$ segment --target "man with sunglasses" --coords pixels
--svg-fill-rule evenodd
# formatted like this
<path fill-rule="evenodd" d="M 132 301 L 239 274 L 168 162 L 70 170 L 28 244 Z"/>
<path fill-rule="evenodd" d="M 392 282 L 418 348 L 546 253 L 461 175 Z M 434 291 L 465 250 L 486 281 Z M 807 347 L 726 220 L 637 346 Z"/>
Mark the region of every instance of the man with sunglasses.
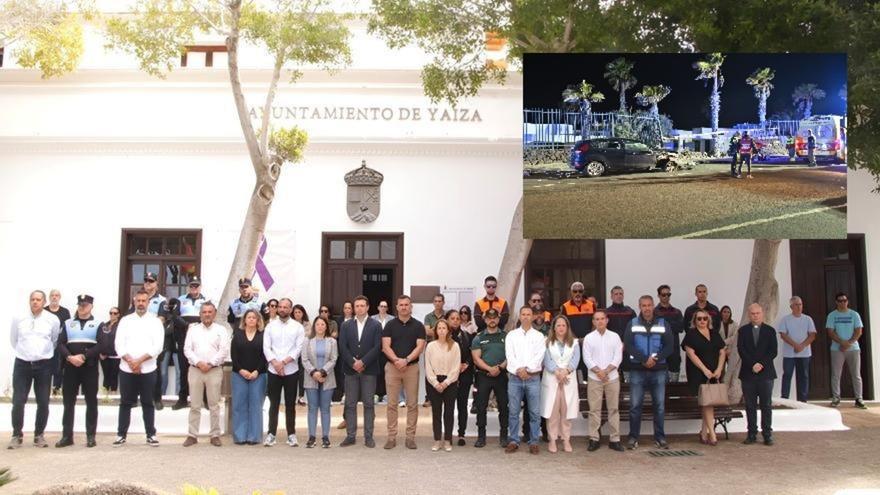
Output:
<path fill-rule="evenodd" d="M 862 380 L 860 374 L 860 349 L 858 341 L 864 330 L 862 320 L 859 313 L 848 308 L 848 295 L 840 291 L 835 297 L 837 308 L 827 316 L 825 327 L 831 341 L 831 377 L 832 399 L 831 406 L 838 407 L 841 397 L 840 384 L 844 362 L 849 369 L 855 397 L 855 406 L 862 409 L 866 409 L 862 395 Z"/>
<path fill-rule="evenodd" d="M 544 309 L 546 307 L 541 292 L 535 291 L 529 297 L 528 304 L 532 309 L 536 319 L 540 317 L 541 321 L 548 324 L 552 318 L 552 314 L 548 311 Z"/>
<path fill-rule="evenodd" d="M 77 308 L 74 316 L 65 323 L 58 340 L 58 352 L 64 363 L 63 404 L 63 431 L 61 439 L 54 445 L 58 448 L 73 445 L 73 428 L 76 399 L 81 387 L 86 406 L 86 425 L 87 447 L 94 448 L 98 414 L 97 394 L 98 390 L 98 356 L 106 345 L 102 322 L 94 318 L 91 312 L 94 300 L 92 296 L 83 294 L 77 297 Z"/>
<path fill-rule="evenodd" d="M 560 314 L 565 315 L 569 320 L 573 335 L 582 343 L 583 339 L 592 328 L 592 319 L 596 306 L 594 302 L 585 296 L 585 287 L 582 282 L 576 281 L 570 286 L 571 298 L 562 305 L 560 309 Z M 587 378 L 588 370 L 582 360 L 578 363 L 578 369 L 581 373 L 582 380 Z"/>
<path fill-rule="evenodd" d="M 655 309 L 655 314 L 668 322 L 673 332 L 674 350 L 667 361 L 668 367 L 668 382 L 674 383 L 679 381 L 682 358 L 679 351 L 681 336 L 685 329 L 684 318 L 682 312 L 671 304 L 671 289 L 669 285 L 664 284 L 658 287 L 657 292 L 659 301 Z M 713 326 L 712 328 L 718 331 L 718 327 Z M 720 312 L 719 314 L 719 323 L 720 321 Z"/>
<path fill-rule="evenodd" d="M 172 410 L 179 410 L 189 407 L 188 399 L 189 395 L 188 374 L 189 367 L 188 360 L 184 353 L 184 346 L 186 341 L 187 331 L 190 326 L 199 323 L 201 307 L 207 300 L 201 292 L 201 279 L 197 276 L 192 276 L 189 281 L 187 294 L 179 300 L 179 315 L 174 317 L 175 321 L 175 338 L 177 354 L 178 377 L 179 397 L 177 402 L 172 406 Z"/>
<path fill-rule="evenodd" d="M 507 302 L 502 298 L 496 295 L 498 283 L 496 277 L 489 275 L 484 280 L 484 288 L 487 294 L 476 302 L 473 309 L 473 317 L 479 331 L 484 331 L 487 327 L 484 317 L 485 312 L 491 309 L 495 309 L 499 315 L 499 322 L 498 326 L 503 330 L 508 322 L 509 316 L 509 307 Z"/>

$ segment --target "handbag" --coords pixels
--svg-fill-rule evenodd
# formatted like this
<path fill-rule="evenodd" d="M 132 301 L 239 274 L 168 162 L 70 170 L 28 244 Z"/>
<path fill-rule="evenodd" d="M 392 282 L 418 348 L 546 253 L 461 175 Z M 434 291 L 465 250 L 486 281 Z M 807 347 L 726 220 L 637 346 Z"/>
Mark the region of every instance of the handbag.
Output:
<path fill-rule="evenodd" d="M 698 395 L 698 404 L 701 406 L 729 406 L 728 387 L 726 383 L 720 382 L 716 379 L 710 379 L 709 382 L 700 385 Z"/>

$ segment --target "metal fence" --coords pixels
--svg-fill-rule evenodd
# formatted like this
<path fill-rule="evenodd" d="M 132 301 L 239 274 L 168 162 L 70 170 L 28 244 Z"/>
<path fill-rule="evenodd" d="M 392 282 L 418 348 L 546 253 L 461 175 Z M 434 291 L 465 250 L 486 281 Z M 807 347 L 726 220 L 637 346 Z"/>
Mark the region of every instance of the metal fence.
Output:
<path fill-rule="evenodd" d="M 523 109 L 523 146 L 533 148 L 556 148 L 571 145 L 581 139 L 581 117 L 579 112 L 554 109 Z M 617 112 L 595 113 L 591 114 L 587 136 L 591 138 L 600 137 L 622 137 L 642 140 L 647 143 L 658 145 L 662 139 L 659 118 L 631 115 Z"/>

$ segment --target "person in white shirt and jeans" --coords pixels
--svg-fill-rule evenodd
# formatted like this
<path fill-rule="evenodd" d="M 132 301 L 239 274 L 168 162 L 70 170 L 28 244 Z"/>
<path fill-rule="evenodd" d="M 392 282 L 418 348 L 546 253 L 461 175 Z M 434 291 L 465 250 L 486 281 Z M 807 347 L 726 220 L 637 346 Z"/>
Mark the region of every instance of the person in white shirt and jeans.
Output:
<path fill-rule="evenodd" d="M 155 315 L 148 312 L 149 294 L 142 289 L 137 291 L 134 297 L 135 312 L 123 317 L 120 321 L 117 331 L 115 346 L 117 353 L 121 358 L 119 379 L 120 399 L 117 438 L 113 443 L 114 448 L 125 445 L 130 421 L 131 409 L 139 396 L 148 446 L 158 446 L 154 417 L 156 412 L 153 400 L 153 392 L 157 378 L 157 358 L 162 352 L 165 338 L 164 327 L 161 320 Z"/>
<path fill-rule="evenodd" d="M 200 308 L 200 323 L 191 326 L 187 331 L 183 352 L 190 366 L 188 372 L 187 378 L 191 394 L 189 417 L 189 433 L 183 445 L 189 447 L 197 443 L 203 398 L 206 394 L 210 416 L 210 443 L 214 446 L 221 447 L 220 434 L 220 399 L 223 374 L 222 366 L 229 354 L 230 338 L 226 328 L 215 321 L 217 309 L 211 301 L 203 302 Z"/>
<path fill-rule="evenodd" d="M 10 334 L 10 342 L 14 350 L 12 417 L 13 436 L 7 448 L 14 449 L 22 446 L 23 438 L 24 409 L 32 383 L 37 403 L 37 411 L 34 432 L 34 447 L 48 447 L 43 435 L 48 421 L 50 388 L 52 373 L 52 361 L 60 331 L 59 319 L 53 314 L 43 309 L 46 299 L 44 291 L 36 290 L 29 295 L 30 312 L 25 316 L 13 319 Z"/>
<path fill-rule="evenodd" d="M 293 302 L 288 298 L 279 299 L 277 318 L 269 322 L 264 331 L 263 349 L 268 365 L 268 373 L 267 393 L 270 402 L 268 431 L 263 444 L 268 447 L 274 445 L 277 431 L 278 415 L 282 391 L 284 395 L 287 444 L 292 447 L 299 446 L 295 433 L 295 410 L 298 378 L 301 371 L 298 366 L 298 360 L 300 356 L 305 335 L 304 327 L 292 318 Z"/>
<path fill-rule="evenodd" d="M 537 455 L 539 451 L 538 444 L 540 437 L 540 402 L 542 365 L 546 346 L 543 334 L 531 326 L 534 311 L 527 305 L 520 309 L 520 327 L 509 332 L 505 342 L 505 353 L 507 361 L 508 379 L 508 416 L 509 442 L 504 452 L 512 453 L 518 450 L 520 437 L 519 428 L 519 416 L 523 399 L 525 396 L 529 414 L 530 432 L 529 441 L 529 452 Z"/>
<path fill-rule="evenodd" d="M 599 448 L 602 401 L 604 397 L 608 414 L 608 424 L 610 429 L 609 448 L 622 453 L 625 449 L 620 443 L 619 404 L 620 381 L 618 369 L 622 360 L 623 344 L 618 334 L 612 331 L 607 331 L 607 316 L 603 310 L 597 310 L 593 316 L 594 330 L 583 339 L 583 359 L 588 371 L 589 433 L 588 451 L 594 451 Z"/>

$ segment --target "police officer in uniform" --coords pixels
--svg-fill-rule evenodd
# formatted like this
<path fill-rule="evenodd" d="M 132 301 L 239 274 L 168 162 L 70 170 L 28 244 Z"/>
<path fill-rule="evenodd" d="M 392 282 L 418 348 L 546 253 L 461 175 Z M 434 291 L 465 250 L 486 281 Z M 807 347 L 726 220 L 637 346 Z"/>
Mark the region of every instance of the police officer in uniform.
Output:
<path fill-rule="evenodd" d="M 63 386 L 63 433 L 61 439 L 54 445 L 59 448 L 73 445 L 73 428 L 76 399 L 81 387 L 86 404 L 86 423 L 87 447 L 94 447 L 97 424 L 98 408 L 97 400 L 98 384 L 98 366 L 99 356 L 106 344 L 103 329 L 104 323 L 95 319 L 91 313 L 94 300 L 92 296 L 83 294 L 77 297 L 77 309 L 73 317 L 65 322 L 59 338 L 57 351 L 64 363 Z"/>
<path fill-rule="evenodd" d="M 494 308 L 488 308 L 483 315 L 487 328 L 475 336 L 471 344 L 471 351 L 476 371 L 475 375 L 477 387 L 476 406 L 478 437 L 474 446 L 480 449 L 486 445 L 487 410 L 490 393 L 494 391 L 497 401 L 500 430 L 499 439 L 501 448 L 506 446 L 508 437 L 508 402 L 505 340 L 506 334 L 499 326 L 500 320 L 500 313 Z"/>
<path fill-rule="evenodd" d="M 192 276 L 188 285 L 188 293 L 179 299 L 179 314 L 173 316 L 174 328 L 174 336 L 178 357 L 177 363 L 180 367 L 180 380 L 179 399 L 172 407 L 173 411 L 189 407 L 188 398 L 189 394 L 188 379 L 188 361 L 183 352 L 188 327 L 193 324 L 199 323 L 201 307 L 207 300 L 201 292 L 201 279 L 197 276 Z"/>
<path fill-rule="evenodd" d="M 258 297 L 254 295 L 251 288 L 252 284 L 251 280 L 243 277 L 239 279 L 240 297 L 232 301 L 229 306 L 227 321 L 231 326 L 233 330 L 238 328 L 241 318 L 248 309 L 253 309 L 260 314 L 261 308 L 261 304 Z"/>
<path fill-rule="evenodd" d="M 729 152 L 731 155 L 731 176 L 735 178 L 739 178 L 741 166 L 739 148 L 741 139 L 740 132 L 736 131 L 729 141 Z"/>

